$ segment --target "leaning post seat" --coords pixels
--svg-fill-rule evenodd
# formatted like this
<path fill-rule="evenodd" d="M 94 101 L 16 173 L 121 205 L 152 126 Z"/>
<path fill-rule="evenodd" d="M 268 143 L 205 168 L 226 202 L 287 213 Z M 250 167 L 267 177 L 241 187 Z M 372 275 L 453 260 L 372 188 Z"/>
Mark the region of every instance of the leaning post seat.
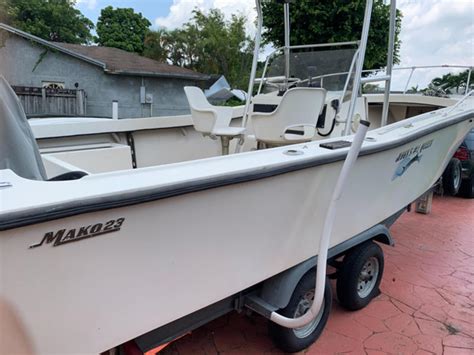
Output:
<path fill-rule="evenodd" d="M 237 137 L 242 137 L 246 129 L 242 127 L 231 127 L 230 123 L 232 119 L 233 109 L 230 107 L 224 107 L 211 105 L 200 88 L 192 86 L 186 86 L 184 90 L 189 103 L 194 127 L 196 131 L 201 132 L 204 136 L 219 137 L 221 142 L 222 152 L 223 156 L 229 154 L 229 150 L 230 140 Z"/>
<path fill-rule="evenodd" d="M 322 88 L 293 88 L 286 91 L 276 109 L 272 112 L 267 113 L 261 112 L 252 112 L 251 116 L 251 120 L 255 136 L 258 143 L 262 143 L 269 146 L 274 146 L 307 142 L 312 140 L 316 132 L 317 120 L 323 109 L 326 97 L 326 90 Z"/>

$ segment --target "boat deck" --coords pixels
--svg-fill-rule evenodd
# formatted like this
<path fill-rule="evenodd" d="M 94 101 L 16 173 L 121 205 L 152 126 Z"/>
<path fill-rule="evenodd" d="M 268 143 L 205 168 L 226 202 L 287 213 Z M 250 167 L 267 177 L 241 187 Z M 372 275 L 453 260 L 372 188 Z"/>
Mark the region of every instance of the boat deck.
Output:
<path fill-rule="evenodd" d="M 474 354 L 474 200 L 444 197 L 435 197 L 431 214 L 405 213 L 391 229 L 396 243 L 395 247 L 383 247 L 385 254 L 385 271 L 381 286 L 382 294 L 375 299 L 365 309 L 355 312 L 344 311 L 335 300 L 328 323 L 319 340 L 304 353 L 311 354 L 332 354 L 339 353 L 362 354 L 385 354 L 389 353 L 406 354 Z M 234 313 L 218 319 L 182 338 L 163 350 L 160 354 L 281 354 L 273 345 L 267 335 L 266 321 L 260 317 L 249 317 Z"/>

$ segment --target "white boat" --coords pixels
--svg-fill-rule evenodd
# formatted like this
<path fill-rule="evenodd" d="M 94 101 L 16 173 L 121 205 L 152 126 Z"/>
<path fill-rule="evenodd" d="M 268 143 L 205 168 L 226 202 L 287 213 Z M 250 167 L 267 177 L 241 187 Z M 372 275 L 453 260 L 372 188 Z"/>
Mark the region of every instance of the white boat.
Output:
<path fill-rule="evenodd" d="M 331 198 L 356 129 L 362 121 L 370 121 L 376 128 L 368 132 L 339 201 L 329 246 L 329 261 L 344 256 L 338 295 L 349 309 L 366 305 L 376 294 L 384 266 L 376 251 L 363 265 L 376 275 L 354 284 L 355 290 L 348 288 L 348 278 L 360 277 L 362 270 L 351 271 L 348 254 L 376 248 L 371 240 L 391 243 L 388 228 L 398 215 L 437 181 L 457 147 L 474 125 L 474 104 L 470 95 L 439 106 L 449 106 L 398 121 L 388 114 L 388 89 L 379 111 L 375 105 L 369 115 L 366 101 L 379 99 L 358 97 L 358 89 L 351 92 L 352 99 L 342 103 L 341 113 L 350 119 L 339 122 L 328 139 L 315 134 L 315 127 L 305 127 L 306 121 L 285 126 L 290 129 L 274 139 L 259 139 L 255 123 L 262 117 L 272 120 L 285 109 L 283 100 L 301 102 L 288 112 L 303 114 L 312 105 L 299 100 L 302 94 L 324 99 L 318 112 L 326 110 L 324 118 L 329 124 L 339 110 L 330 104 L 337 95 L 320 88 L 288 89 L 289 74 L 282 80 L 287 90 L 283 98 L 273 94 L 255 96 L 246 106 L 232 110 L 196 104 L 192 116 L 113 120 L 90 118 L 62 118 L 30 120 L 28 125 L 16 98 L 3 80 L 0 86 L 0 126 L 2 135 L 0 161 L 0 294 L 18 313 L 38 353 L 101 353 L 133 339 L 143 353 L 229 310 L 248 307 L 274 320 L 274 312 L 297 318 L 303 311 L 287 312 L 297 285 L 313 276 L 316 257 L 328 251 L 319 248 Z M 295 351 L 312 343 L 322 331 L 330 308 L 330 292 L 327 288 L 320 316 L 307 326 L 288 330 L 280 325 L 273 328 L 282 348 Z M 361 43 L 351 64 L 356 88 L 360 85 L 372 0 L 368 2 Z M 198 125 L 200 111 L 225 117 L 230 126 L 212 126 L 206 135 L 220 137 L 219 141 L 201 135 L 205 128 Z M 276 111 L 257 114 L 255 105 L 277 105 Z M 257 140 L 263 145 L 278 147 L 255 150 Z M 278 139 L 292 141 L 303 142 L 284 146 Z M 414 102 L 438 100 L 419 96 Z M 221 149 L 240 152 L 221 156 Z M 384 80 L 390 81 L 391 64 Z M 306 304 L 312 300 L 314 292 L 305 299 Z M 237 137 L 227 147 L 229 137 Z"/>

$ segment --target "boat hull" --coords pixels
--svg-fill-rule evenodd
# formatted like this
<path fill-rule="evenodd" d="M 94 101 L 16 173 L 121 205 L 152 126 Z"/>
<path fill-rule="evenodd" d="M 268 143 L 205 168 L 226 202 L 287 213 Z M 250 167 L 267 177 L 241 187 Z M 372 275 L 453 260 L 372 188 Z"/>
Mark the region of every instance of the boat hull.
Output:
<path fill-rule="evenodd" d="M 342 165 L 342 160 L 331 163 L 284 173 L 269 177 L 202 190 L 124 207 L 86 213 L 0 232 L 0 292 L 17 309 L 29 332 L 39 353 L 98 353 L 166 324 L 260 282 L 317 254 L 326 208 Z M 341 198 L 330 246 L 339 244 L 389 217 L 413 201 L 432 186 L 442 173 L 451 156 L 473 123 L 463 121 L 389 149 L 361 156 L 350 176 L 348 185 Z M 115 231 L 79 239 L 79 229 L 84 228 L 82 238 L 98 224 L 102 231 L 110 220 Z M 402 173 L 398 174 L 405 158 L 412 158 L 414 153 L 421 153 L 418 159 L 414 159 Z M 62 238 L 53 239 L 57 232 L 62 230 Z"/>

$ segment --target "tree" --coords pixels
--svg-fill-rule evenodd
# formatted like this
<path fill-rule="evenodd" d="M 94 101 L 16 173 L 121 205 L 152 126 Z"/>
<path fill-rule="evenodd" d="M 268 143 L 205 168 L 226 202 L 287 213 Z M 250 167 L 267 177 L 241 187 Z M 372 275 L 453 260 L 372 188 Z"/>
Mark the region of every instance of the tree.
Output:
<path fill-rule="evenodd" d="M 362 87 L 362 91 L 364 94 L 367 93 L 379 93 L 384 92 L 384 89 L 380 87 L 380 85 L 379 84 L 375 84 L 365 83 Z"/>
<path fill-rule="evenodd" d="M 166 30 L 162 29 L 155 30 L 151 30 L 146 34 L 144 42 L 144 48 L 143 55 L 147 57 L 158 61 L 165 62 L 168 58 L 168 34 Z"/>
<path fill-rule="evenodd" d="M 316 1 L 295 1 L 290 4 L 290 43 L 299 45 L 320 43 L 341 42 L 359 40 L 362 29 L 366 1 L 328 0 L 324 1 L 318 0 Z M 365 60 L 365 69 L 378 69 L 386 65 L 386 61 L 389 27 L 389 5 L 384 5 L 383 0 L 374 0 L 368 42 Z M 263 36 L 265 43 L 272 43 L 278 47 L 284 46 L 283 4 L 273 2 L 263 2 L 262 6 L 263 16 L 263 22 L 265 30 Z M 402 14 L 397 9 L 396 34 L 394 62 L 399 64 L 399 58 L 398 54 L 400 46 L 399 34 L 401 27 Z"/>
<path fill-rule="evenodd" d="M 125 50 L 131 52 L 142 53 L 144 49 L 144 41 L 151 25 L 150 21 L 143 17 L 141 13 L 135 13 L 132 8 L 118 8 L 114 9 L 111 5 L 101 10 L 101 14 L 97 23 L 97 35 L 96 42 L 101 46 L 113 47 Z"/>
<path fill-rule="evenodd" d="M 24 31 L 49 41 L 73 43 L 76 44 L 89 43 L 93 38 L 90 31 L 94 28 L 93 22 L 83 16 L 81 12 L 74 7 L 76 0 L 2 0 L 3 4 L 1 7 L 5 7 L 9 23 L 13 26 Z"/>
<path fill-rule="evenodd" d="M 461 93 L 465 92 L 469 71 L 467 68 L 466 70 L 458 74 L 449 73 L 442 76 L 434 78 L 429 85 L 429 87 L 434 88 L 439 88 L 444 90 L 447 94 L 456 93 Z M 473 81 L 471 81 L 469 86 L 472 87 Z"/>
<path fill-rule="evenodd" d="M 144 55 L 156 60 L 161 60 L 165 59 L 174 65 L 193 69 L 197 69 L 199 59 L 200 47 L 198 33 L 194 28 L 184 28 L 170 31 L 163 29 L 156 31 L 150 31 L 145 42 L 145 46 Z"/>
<path fill-rule="evenodd" d="M 233 15 L 229 21 L 225 20 L 222 12 L 217 9 L 212 9 L 206 14 L 195 8 L 191 21 L 184 24 L 182 28 L 171 31 L 162 30 L 150 32 L 145 43 L 144 54 L 154 59 L 161 60 L 165 57 L 172 64 L 196 70 L 203 73 L 212 74 L 221 74 L 225 76 L 231 85 L 235 87 L 246 88 L 252 60 L 252 51 L 253 43 L 245 33 L 245 26 L 246 20 L 244 16 Z"/>
<path fill-rule="evenodd" d="M 10 23 L 10 21 L 8 11 L 7 0 L 0 0 L 0 22 L 6 23 Z"/>

